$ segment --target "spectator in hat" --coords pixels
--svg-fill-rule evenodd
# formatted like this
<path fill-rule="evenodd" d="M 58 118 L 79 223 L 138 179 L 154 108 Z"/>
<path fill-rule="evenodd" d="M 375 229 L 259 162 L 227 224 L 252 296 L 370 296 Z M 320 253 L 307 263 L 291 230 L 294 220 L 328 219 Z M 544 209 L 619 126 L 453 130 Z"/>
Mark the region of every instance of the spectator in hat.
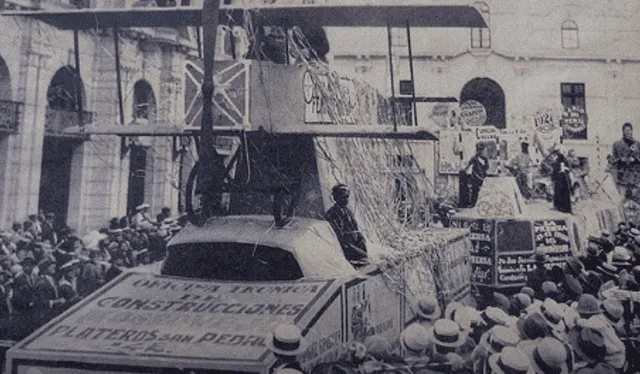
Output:
<path fill-rule="evenodd" d="M 580 331 L 586 328 L 599 332 L 603 337 L 606 350 L 604 361 L 616 369 L 622 369 L 626 361 L 626 348 L 624 344 L 620 339 L 614 330 L 602 315 L 595 315 L 587 319 L 579 320 L 575 331 Z"/>
<path fill-rule="evenodd" d="M 482 323 L 473 330 L 472 334 L 472 338 L 477 342 L 481 340 L 483 335 L 488 333 L 490 329 L 497 325 L 508 326 L 510 321 L 509 316 L 506 312 L 499 308 L 493 307 L 487 307 L 481 314 L 481 319 Z"/>
<path fill-rule="evenodd" d="M 510 312 L 511 308 L 511 303 L 507 297 L 503 294 L 498 292 L 494 292 L 493 295 L 494 302 L 494 306 L 498 308 L 503 310 L 504 312 L 508 314 Z"/>
<path fill-rule="evenodd" d="M 160 214 L 158 214 L 156 218 L 156 222 L 161 223 L 163 223 L 165 219 L 170 218 L 171 216 L 171 209 L 168 207 L 163 207 Z"/>
<path fill-rule="evenodd" d="M 511 309 L 509 314 L 516 317 L 520 317 L 532 303 L 532 300 L 530 296 L 524 293 L 520 292 L 512 296 L 511 301 Z"/>
<path fill-rule="evenodd" d="M 12 303 L 15 311 L 19 313 L 26 313 L 33 310 L 36 302 L 35 283 L 34 279 L 31 275 L 36 263 L 35 258 L 29 253 L 22 261 L 14 274 L 14 291 Z"/>
<path fill-rule="evenodd" d="M 623 314 L 624 316 L 624 308 L 622 304 L 616 300 L 606 299 L 601 303 L 602 314 L 610 325 L 615 331 L 619 337 L 626 337 Z"/>
<path fill-rule="evenodd" d="M 346 259 L 353 263 L 359 264 L 367 260 L 367 250 L 364 237 L 359 229 L 355 216 L 348 206 L 349 205 L 350 191 L 346 185 L 342 184 L 338 184 L 332 188 L 332 195 L 335 203 L 326 213 L 325 218 L 331 225 L 337 235 L 345 255 Z"/>
<path fill-rule="evenodd" d="M 29 241 L 34 241 L 36 240 L 36 236 L 34 231 L 33 224 L 31 221 L 27 220 L 23 222 L 22 227 L 22 237 L 28 240 Z"/>
<path fill-rule="evenodd" d="M 624 270 L 629 271 L 633 266 L 632 261 L 632 257 L 626 248 L 622 247 L 616 247 L 613 254 L 611 264 L 616 268 L 617 274 Z"/>
<path fill-rule="evenodd" d="M 563 320 L 564 312 L 563 310 L 556 301 L 550 298 L 547 298 L 540 307 L 540 313 L 543 317 L 548 327 L 551 332 L 551 335 L 563 342 L 566 338 L 566 327 Z"/>
<path fill-rule="evenodd" d="M 136 207 L 136 213 L 132 225 L 133 228 L 138 228 L 144 230 L 151 230 L 155 228 L 155 223 L 151 219 L 149 211 L 150 207 L 148 203 L 144 203 Z"/>
<path fill-rule="evenodd" d="M 582 286 L 578 280 L 571 274 L 565 274 L 565 280 L 562 284 L 561 294 L 559 297 L 559 301 L 566 303 L 570 303 L 575 300 L 579 299 L 583 292 Z"/>
<path fill-rule="evenodd" d="M 548 298 L 554 299 L 555 300 L 558 296 L 559 291 L 556 284 L 550 281 L 546 281 L 542 283 L 542 284 L 537 298 L 541 300 L 545 300 Z"/>
<path fill-rule="evenodd" d="M 583 288 L 583 293 L 590 294 L 597 297 L 601 287 L 603 283 L 600 277 L 597 272 L 593 271 L 588 271 L 587 273 L 580 276 L 579 279 Z"/>
<path fill-rule="evenodd" d="M 40 276 L 35 286 L 35 289 L 39 304 L 43 310 L 41 316 L 46 320 L 52 318 L 59 310 L 65 301 L 61 296 L 59 292 L 57 282 L 53 279 L 56 274 L 56 264 L 50 257 L 46 257 L 38 264 Z"/>
<path fill-rule="evenodd" d="M 498 354 L 504 349 L 508 347 L 516 347 L 520 341 L 520 337 L 518 335 L 513 329 L 503 326 L 498 325 L 490 329 L 487 334 L 483 335 L 480 341 L 467 361 L 467 367 L 473 370 L 474 372 L 479 373 L 486 369 L 489 358 L 493 355 Z"/>
<path fill-rule="evenodd" d="M 294 369 L 303 371 L 298 360 L 298 356 L 304 352 L 307 346 L 307 341 L 303 338 L 300 330 L 297 326 L 289 324 L 279 324 L 273 331 L 269 337 L 267 345 L 268 349 L 273 353 L 276 358 L 276 363 L 272 372 L 275 372 L 280 369 Z"/>
<path fill-rule="evenodd" d="M 601 313 L 601 310 L 599 302 L 593 295 L 589 294 L 583 294 L 579 299 L 575 307 L 575 309 L 581 319 L 588 319 L 593 316 Z"/>
<path fill-rule="evenodd" d="M 566 258 L 565 261 L 564 269 L 566 274 L 570 274 L 576 278 L 578 278 L 583 273 L 584 269 L 584 265 L 576 258 L 571 256 Z"/>
<path fill-rule="evenodd" d="M 89 250 L 89 260 L 82 265 L 78 279 L 78 292 L 81 297 L 84 297 L 92 293 L 104 284 L 104 278 L 100 264 L 98 263 L 100 254 L 99 250 L 93 248 Z"/>
<path fill-rule="evenodd" d="M 412 324 L 403 330 L 400 336 L 400 344 L 403 354 L 404 360 L 409 364 L 413 364 L 417 362 L 425 360 L 424 354 L 426 349 L 429 344 L 429 331 L 423 326 L 419 324 Z"/>
<path fill-rule="evenodd" d="M 64 308 L 71 306 L 81 299 L 77 291 L 77 280 L 80 268 L 79 267 L 80 263 L 77 259 L 73 259 L 64 264 L 60 268 L 61 278 L 58 284 L 59 294 L 65 301 Z"/>
<path fill-rule="evenodd" d="M 48 242 L 54 247 L 58 243 L 58 239 L 55 224 L 55 213 L 46 213 L 45 220 L 42 224 L 42 231 L 43 241 Z"/>
<path fill-rule="evenodd" d="M 455 353 L 462 357 L 465 361 L 469 358 L 476 347 L 476 343 L 471 336 L 472 328 L 472 318 L 466 307 L 462 304 L 458 302 L 450 302 L 445 310 L 445 318 L 453 321 L 458 324 L 464 343 L 456 349 Z"/>
<path fill-rule="evenodd" d="M 415 316 L 416 322 L 423 326 L 429 330 L 433 327 L 434 322 L 442 316 L 442 311 L 437 300 L 434 296 L 426 296 L 418 299 L 416 304 L 415 311 Z"/>
<path fill-rule="evenodd" d="M 526 286 L 520 290 L 520 293 L 527 295 L 533 300 L 535 296 L 535 292 L 533 288 Z"/>
<path fill-rule="evenodd" d="M 602 260 L 600 256 L 600 251 L 599 245 L 590 238 L 589 243 L 588 241 L 587 255 L 580 258 L 580 259 L 584 266 L 585 270 L 590 271 L 595 271 L 598 267 L 602 265 Z"/>
<path fill-rule="evenodd" d="M 516 373 L 523 374 L 530 374 L 535 373 L 531 367 L 530 361 L 527 355 L 519 349 L 514 347 L 505 347 L 500 353 L 492 355 L 488 361 L 489 372 L 493 374 L 512 374 Z"/>
<path fill-rule="evenodd" d="M 561 374 L 569 373 L 569 369 L 567 366 L 567 351 L 564 345 L 556 339 L 547 337 L 540 340 L 538 344 L 534 346 L 525 346 L 522 350 L 529 358 L 531 366 L 536 374 L 545 374 L 556 373 Z"/>
<path fill-rule="evenodd" d="M 393 348 L 388 340 L 384 336 L 380 335 L 372 335 L 365 338 L 364 343 L 369 356 L 376 361 L 381 362 L 386 362 L 390 360 L 392 353 Z"/>
<path fill-rule="evenodd" d="M 569 337 L 569 343 L 575 355 L 575 368 L 578 369 L 585 367 L 592 367 L 604 361 L 606 354 L 606 350 L 604 338 L 598 331 L 588 328 L 584 328 L 579 331 L 577 330 L 572 331 Z"/>
<path fill-rule="evenodd" d="M 534 313 L 518 320 L 516 324 L 516 328 L 520 336 L 521 342 L 518 346 L 522 349 L 524 345 L 537 344 L 540 339 L 551 336 L 550 330 L 544 317 L 539 313 Z"/>
<path fill-rule="evenodd" d="M 546 260 L 546 255 L 542 253 L 536 253 L 534 256 L 535 265 L 536 267 L 533 272 L 529 273 L 527 276 L 527 281 L 526 286 L 534 290 L 541 290 L 542 283 L 548 280 L 548 272 L 545 266 Z"/>
<path fill-rule="evenodd" d="M 438 363 L 432 367 L 433 371 L 446 373 L 451 372 L 453 368 L 462 367 L 463 361 L 461 357 L 455 353 L 457 348 L 464 344 L 464 340 L 457 323 L 446 319 L 441 319 L 436 321 L 430 335 L 430 341 L 433 347 L 427 351 L 426 354 L 432 364 Z"/>

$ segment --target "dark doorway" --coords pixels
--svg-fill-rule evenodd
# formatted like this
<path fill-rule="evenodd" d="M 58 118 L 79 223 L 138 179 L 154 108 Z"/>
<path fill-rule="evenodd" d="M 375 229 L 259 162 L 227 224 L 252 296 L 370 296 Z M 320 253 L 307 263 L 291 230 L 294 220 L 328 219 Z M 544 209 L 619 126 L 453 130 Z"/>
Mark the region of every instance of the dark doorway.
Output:
<path fill-rule="evenodd" d="M 43 151 L 39 198 L 39 209 L 45 212 L 51 212 L 55 213 L 57 222 L 63 224 L 67 222 L 68 209 L 70 192 L 71 168 L 74 148 L 79 144 L 78 142 L 67 138 L 57 137 L 45 136 L 43 144 Z"/>
<path fill-rule="evenodd" d="M 482 103 L 486 110 L 487 118 L 485 125 L 492 125 L 501 129 L 506 128 L 506 114 L 505 95 L 500 85 L 494 81 L 488 78 L 475 78 L 470 81 L 464 86 L 460 95 L 460 103 L 470 100 L 474 100 Z"/>
<path fill-rule="evenodd" d="M 130 162 L 128 183 L 127 206 L 127 212 L 130 212 L 136 208 L 140 204 L 144 203 L 145 189 L 145 180 L 147 164 L 147 149 L 144 147 L 136 146 L 132 146 L 130 152 Z"/>

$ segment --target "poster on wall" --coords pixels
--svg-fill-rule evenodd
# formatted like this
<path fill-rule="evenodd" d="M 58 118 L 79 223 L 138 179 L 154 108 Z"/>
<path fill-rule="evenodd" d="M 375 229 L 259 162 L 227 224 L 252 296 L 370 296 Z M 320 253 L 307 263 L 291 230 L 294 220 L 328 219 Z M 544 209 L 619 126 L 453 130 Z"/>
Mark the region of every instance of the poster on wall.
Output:
<path fill-rule="evenodd" d="M 561 118 L 561 122 L 563 130 L 563 135 L 565 139 L 583 140 L 587 140 L 587 129 L 588 119 L 586 111 L 584 107 L 579 105 L 571 105 L 565 107 Z"/>
<path fill-rule="evenodd" d="M 534 221 L 534 245 L 536 251 L 547 255 L 547 267 L 550 268 L 557 264 L 561 265 L 570 255 L 570 242 L 569 229 L 565 220 L 545 220 L 543 221 Z"/>
<path fill-rule="evenodd" d="M 461 142 L 461 135 L 459 131 L 451 130 L 441 130 L 439 136 L 439 154 L 438 171 L 442 174 L 456 174 L 461 170 L 462 166 L 461 153 L 462 155 Z"/>
<path fill-rule="evenodd" d="M 470 251 L 470 260 L 472 273 L 471 280 L 472 283 L 488 285 L 492 285 L 494 276 L 493 271 L 493 258 L 495 250 L 494 245 L 495 221 L 491 220 L 480 220 L 454 220 L 453 225 L 457 227 L 470 229 L 470 238 L 472 247 Z"/>
<path fill-rule="evenodd" d="M 531 257 L 531 253 L 519 253 L 517 254 L 500 254 L 497 259 L 497 264 L 496 268 L 498 284 L 512 286 L 526 284 L 528 273 L 534 270 L 535 266 Z"/>

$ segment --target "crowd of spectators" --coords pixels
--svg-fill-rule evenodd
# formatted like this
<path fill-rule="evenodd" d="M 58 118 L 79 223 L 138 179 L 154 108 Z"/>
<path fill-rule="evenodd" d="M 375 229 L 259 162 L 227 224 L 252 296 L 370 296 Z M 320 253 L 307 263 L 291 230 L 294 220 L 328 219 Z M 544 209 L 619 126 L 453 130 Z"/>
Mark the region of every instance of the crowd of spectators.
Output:
<path fill-rule="evenodd" d="M 415 319 L 395 340 L 372 332 L 364 341 L 351 344 L 347 354 L 337 362 L 317 365 L 312 373 L 491 373 L 501 374 L 522 373 L 551 374 L 640 373 L 638 339 L 640 328 L 640 231 L 627 223 L 620 223 L 617 233 L 603 232 L 601 236 L 588 238 L 588 254 L 569 258 L 555 266 L 549 266 L 549 258 L 543 253 L 535 253 L 536 270 L 531 273 L 525 286 L 510 293 L 491 292 L 467 306 L 455 301 L 441 307 L 435 297 L 421 298 L 413 307 Z M 305 341 L 297 327 L 290 325 L 280 325 L 271 333 L 269 345 L 279 361 L 273 373 L 304 373 L 297 359 L 304 350 Z"/>
<path fill-rule="evenodd" d="M 0 340 L 19 340 L 34 330 L 117 276 L 126 269 L 162 260 L 166 251 L 166 243 L 182 226 L 171 217 L 169 209 L 165 208 L 157 217 L 160 221 L 149 218 L 149 205 L 143 204 L 137 207 L 135 215 L 112 219 L 108 226 L 81 236 L 66 225 L 58 225 L 54 213 L 31 215 L 23 222 L 14 222 L 10 230 L 0 230 Z"/>

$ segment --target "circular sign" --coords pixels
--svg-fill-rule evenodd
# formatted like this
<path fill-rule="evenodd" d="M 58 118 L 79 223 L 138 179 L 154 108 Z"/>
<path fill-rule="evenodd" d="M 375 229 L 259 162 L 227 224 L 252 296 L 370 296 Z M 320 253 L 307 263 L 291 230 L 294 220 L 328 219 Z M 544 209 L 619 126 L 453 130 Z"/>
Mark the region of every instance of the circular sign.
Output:
<path fill-rule="evenodd" d="M 304 72 L 303 81 L 303 89 L 304 99 L 307 104 L 311 103 L 314 96 L 315 86 L 313 80 L 309 71 Z"/>
<path fill-rule="evenodd" d="M 463 122 L 469 126 L 474 127 L 481 126 L 485 124 L 487 117 L 486 110 L 484 106 L 479 102 L 474 100 L 468 100 L 460 105 L 460 116 Z"/>

